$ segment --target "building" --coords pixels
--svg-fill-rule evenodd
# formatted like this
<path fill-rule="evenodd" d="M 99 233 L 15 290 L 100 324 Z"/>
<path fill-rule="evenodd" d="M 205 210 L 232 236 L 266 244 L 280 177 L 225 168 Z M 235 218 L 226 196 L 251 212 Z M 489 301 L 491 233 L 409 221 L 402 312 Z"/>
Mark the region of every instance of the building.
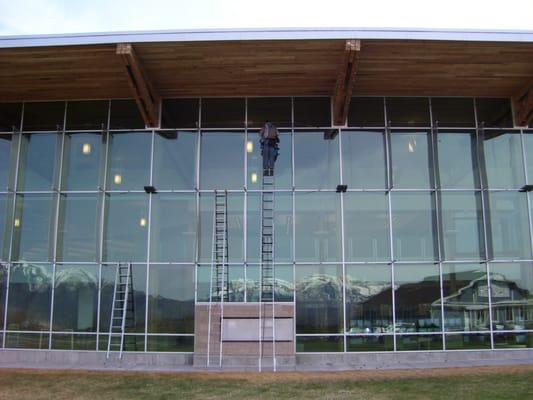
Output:
<path fill-rule="evenodd" d="M 407 358 L 434 361 L 532 359 L 533 331 L 532 177 L 533 167 L 533 32 L 322 29 L 160 32 L 0 37 L 0 340 L 2 360 L 73 364 L 122 362 L 115 346 L 107 358 L 112 311 L 116 318 L 121 288 L 128 288 L 122 360 L 147 365 L 245 366 L 271 368 L 274 354 L 279 368 L 320 367 L 324 359 L 336 366 L 397 365 Z M 258 131 L 268 119 L 280 129 L 280 154 L 276 163 L 274 189 L 264 189 Z M 273 198 L 273 264 L 264 256 L 265 195 Z M 223 242 L 218 242 L 216 199 L 222 199 Z M 129 285 L 117 286 L 121 265 Z M 264 287 L 274 289 L 275 309 L 271 300 Z M 217 262 L 218 244 L 228 245 Z"/>

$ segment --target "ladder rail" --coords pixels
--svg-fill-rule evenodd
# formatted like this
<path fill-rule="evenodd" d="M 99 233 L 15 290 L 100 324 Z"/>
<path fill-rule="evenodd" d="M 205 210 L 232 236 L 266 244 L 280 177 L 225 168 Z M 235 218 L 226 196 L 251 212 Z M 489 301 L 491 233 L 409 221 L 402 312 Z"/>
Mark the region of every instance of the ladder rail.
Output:
<path fill-rule="evenodd" d="M 125 335 L 127 316 L 129 308 L 129 300 L 130 290 L 133 294 L 132 279 L 132 264 L 128 262 L 124 268 L 124 263 L 118 263 L 116 269 L 113 296 L 108 339 L 106 358 L 109 358 L 112 351 L 112 348 L 118 344 L 113 343 L 113 339 L 117 337 L 119 338 L 118 348 L 119 358 L 121 359 L 123 355 Z M 126 269 L 126 274 L 123 276 L 123 269 Z M 118 320 L 120 320 L 120 324 L 114 323 Z M 125 282 L 123 282 L 122 278 L 125 278 Z M 117 316 L 117 311 L 121 315 Z M 117 295 L 123 295 L 118 297 Z"/>
<path fill-rule="evenodd" d="M 212 255 L 210 277 L 209 297 L 208 318 L 208 326 L 207 349 L 207 357 L 206 364 L 208 368 L 210 365 L 210 351 L 211 331 L 212 311 L 213 289 L 213 280 L 215 264 L 215 256 L 216 246 L 215 242 L 216 224 L 216 190 L 215 193 L 215 204 L 213 210 L 213 221 L 212 244 Z"/>
<path fill-rule="evenodd" d="M 108 344 L 107 349 L 106 358 L 109 358 L 110 354 L 110 350 L 112 339 L 113 327 L 114 315 L 116 298 L 118 281 L 119 275 L 119 264 L 117 264 L 116 272 L 115 276 L 114 287 L 112 305 L 111 312 L 109 328 Z"/>
<path fill-rule="evenodd" d="M 224 200 L 223 226 L 224 231 L 223 240 L 222 271 L 222 277 L 221 286 L 222 290 L 220 296 L 220 307 L 221 311 L 220 320 L 220 332 L 219 355 L 219 367 L 222 367 L 223 351 L 223 343 L 224 301 L 227 294 L 229 296 L 227 285 L 226 278 L 226 270 L 226 264 L 228 255 L 228 243 L 227 238 L 228 232 L 227 209 L 227 191 L 225 191 Z M 229 265 L 227 269 L 229 270 Z"/>

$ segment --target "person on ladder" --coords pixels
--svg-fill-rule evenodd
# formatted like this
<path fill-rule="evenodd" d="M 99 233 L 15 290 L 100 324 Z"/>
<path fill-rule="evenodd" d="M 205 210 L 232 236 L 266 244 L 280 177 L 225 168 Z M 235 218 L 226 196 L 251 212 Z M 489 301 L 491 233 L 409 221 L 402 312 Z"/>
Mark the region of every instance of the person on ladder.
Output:
<path fill-rule="evenodd" d="M 279 133 L 277 127 L 270 122 L 266 120 L 265 124 L 259 133 L 260 137 L 261 151 L 263 158 L 263 176 L 273 176 L 274 164 L 278 156 L 279 150 Z"/>

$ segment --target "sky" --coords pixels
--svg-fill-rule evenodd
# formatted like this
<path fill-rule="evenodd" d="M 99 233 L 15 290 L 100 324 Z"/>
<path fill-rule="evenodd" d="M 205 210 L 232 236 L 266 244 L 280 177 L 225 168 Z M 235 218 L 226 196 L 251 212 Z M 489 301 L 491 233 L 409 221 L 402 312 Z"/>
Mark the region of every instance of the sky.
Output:
<path fill-rule="evenodd" d="M 381 28 L 427 28 L 505 30 L 533 30 L 533 0 L 302 0 L 92 0 L 88 1 L 74 0 L 0 0 L 0 35 L 101 32 L 144 30 L 168 30 L 234 28 L 270 28 L 335 27 L 358 28 L 372 27 Z"/>

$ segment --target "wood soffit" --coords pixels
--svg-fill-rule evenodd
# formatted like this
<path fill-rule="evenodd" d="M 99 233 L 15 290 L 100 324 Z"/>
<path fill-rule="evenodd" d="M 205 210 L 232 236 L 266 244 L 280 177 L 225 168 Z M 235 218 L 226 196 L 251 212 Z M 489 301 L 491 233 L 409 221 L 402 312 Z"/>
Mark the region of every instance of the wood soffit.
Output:
<path fill-rule="evenodd" d="M 154 92 L 161 97 L 230 96 L 334 96 L 341 66 L 345 59 L 346 40 L 326 39 L 322 40 L 286 40 L 191 42 L 134 43 L 135 53 Z M 357 72 L 351 88 L 353 96 L 478 96 L 511 97 L 527 88 L 533 77 L 533 43 L 474 42 L 409 40 L 362 40 L 357 59 Z M 131 82 L 124 70 L 124 62 L 116 53 L 117 44 L 10 48 L 0 48 L 0 101 L 123 98 L 132 98 Z"/>

